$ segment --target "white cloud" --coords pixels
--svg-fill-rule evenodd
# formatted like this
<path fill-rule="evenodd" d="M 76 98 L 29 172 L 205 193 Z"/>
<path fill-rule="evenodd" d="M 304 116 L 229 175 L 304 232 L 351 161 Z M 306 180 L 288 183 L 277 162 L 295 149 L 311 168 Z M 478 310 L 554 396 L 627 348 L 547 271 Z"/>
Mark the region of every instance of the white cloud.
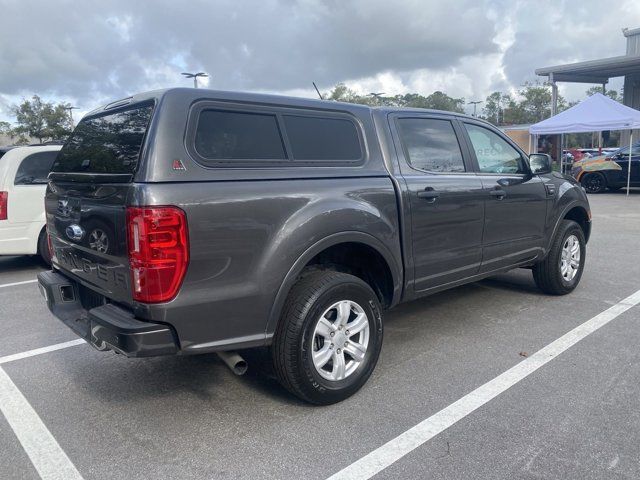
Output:
<path fill-rule="evenodd" d="M 221 89 L 265 91 L 315 97 L 312 80 L 325 92 L 341 80 L 360 92 L 382 91 L 392 95 L 415 91 L 426 95 L 436 90 L 469 100 L 483 99 L 494 90 L 515 90 L 526 81 L 536 80 L 535 68 L 556 64 L 624 54 L 626 44 L 620 28 L 640 26 L 640 2 L 629 0 L 610 2 L 604 11 L 599 0 L 461 0 L 449 1 L 407 0 L 392 2 L 385 0 L 266 0 L 259 2 L 239 2 L 232 0 L 193 0 L 189 5 L 171 0 L 115 0 L 108 2 L 72 2 L 61 0 L 1 0 L 4 21 L 0 36 L 0 117 L 7 118 L 9 106 L 35 94 L 51 100 L 66 100 L 87 111 L 101 103 L 148 89 L 191 85 L 191 81 L 179 76 L 182 71 L 207 71 L 212 77 L 199 80 L 201 86 Z M 561 93 L 573 100 L 581 96 L 588 85 L 561 85 Z"/>

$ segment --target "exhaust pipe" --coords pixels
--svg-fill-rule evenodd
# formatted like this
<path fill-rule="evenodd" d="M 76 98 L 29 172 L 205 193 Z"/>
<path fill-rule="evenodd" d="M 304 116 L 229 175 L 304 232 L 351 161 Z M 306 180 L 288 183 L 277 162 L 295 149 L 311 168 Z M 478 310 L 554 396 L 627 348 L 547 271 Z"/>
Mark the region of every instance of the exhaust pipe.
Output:
<path fill-rule="evenodd" d="M 230 368 L 233 373 L 240 376 L 245 374 L 248 368 L 247 362 L 237 352 L 229 351 L 220 351 L 216 353 L 221 360 Z"/>

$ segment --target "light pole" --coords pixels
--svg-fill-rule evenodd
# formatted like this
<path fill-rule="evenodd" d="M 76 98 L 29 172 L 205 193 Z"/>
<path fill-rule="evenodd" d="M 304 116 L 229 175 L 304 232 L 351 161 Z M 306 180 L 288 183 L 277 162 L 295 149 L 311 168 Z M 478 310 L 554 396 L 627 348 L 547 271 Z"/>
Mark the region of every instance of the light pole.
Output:
<path fill-rule="evenodd" d="M 483 103 L 483 101 L 471 101 L 467 103 L 470 104 L 472 104 L 474 109 L 473 110 L 473 116 L 476 117 L 476 109 L 478 104 Z"/>
<path fill-rule="evenodd" d="M 191 73 L 187 72 L 183 72 L 180 74 L 184 76 L 187 78 L 193 78 L 194 84 L 194 88 L 198 88 L 197 78 L 200 77 L 209 77 L 207 76 L 209 75 L 204 72 Z"/>
<path fill-rule="evenodd" d="M 381 92 L 375 93 L 377 92 L 372 92 L 367 95 L 374 98 L 375 98 L 377 103 L 380 104 L 382 103 L 381 99 L 383 94 L 384 96 L 385 92 Z"/>
<path fill-rule="evenodd" d="M 74 109 L 78 109 L 78 107 L 77 107 L 69 105 L 64 107 L 68 112 L 70 121 L 70 126 L 72 131 L 74 127 L 73 117 L 72 114 L 72 110 Z"/>

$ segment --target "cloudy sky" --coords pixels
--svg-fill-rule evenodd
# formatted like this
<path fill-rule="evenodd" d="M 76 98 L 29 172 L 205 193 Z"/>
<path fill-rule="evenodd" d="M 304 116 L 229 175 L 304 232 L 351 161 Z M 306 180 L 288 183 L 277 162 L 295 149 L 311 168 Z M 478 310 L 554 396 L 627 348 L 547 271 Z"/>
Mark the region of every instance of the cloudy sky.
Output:
<path fill-rule="evenodd" d="M 191 81 L 181 78 L 180 71 L 207 71 L 212 77 L 207 81 L 210 88 L 274 92 L 313 97 L 312 80 L 325 92 L 340 80 L 360 92 L 381 91 L 391 94 L 413 92 L 428 94 L 437 89 L 468 100 L 483 99 L 493 91 L 514 89 L 535 78 L 534 69 L 539 67 L 625 54 L 625 41 L 620 29 L 640 27 L 640 0 L 627 0 L 607 2 L 591 0 L 395 0 L 122 0 L 0 0 L 3 21 L 0 30 L 0 119 L 10 119 L 8 107 L 35 93 L 49 100 L 70 102 L 84 112 L 102 103 L 145 90 L 175 86 L 191 86 Z M 561 86 L 561 92 L 571 99 L 579 99 L 588 85 Z M 610 85 L 620 89 L 619 79 Z"/>

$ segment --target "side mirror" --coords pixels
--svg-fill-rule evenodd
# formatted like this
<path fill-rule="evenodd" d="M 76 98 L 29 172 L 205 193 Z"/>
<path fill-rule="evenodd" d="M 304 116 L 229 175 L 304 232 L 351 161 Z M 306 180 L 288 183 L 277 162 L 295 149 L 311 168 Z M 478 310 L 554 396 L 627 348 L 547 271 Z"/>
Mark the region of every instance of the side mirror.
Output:
<path fill-rule="evenodd" d="M 551 173 L 552 169 L 552 160 L 549 154 L 534 153 L 529 155 L 529 162 L 532 174 L 546 174 Z"/>

